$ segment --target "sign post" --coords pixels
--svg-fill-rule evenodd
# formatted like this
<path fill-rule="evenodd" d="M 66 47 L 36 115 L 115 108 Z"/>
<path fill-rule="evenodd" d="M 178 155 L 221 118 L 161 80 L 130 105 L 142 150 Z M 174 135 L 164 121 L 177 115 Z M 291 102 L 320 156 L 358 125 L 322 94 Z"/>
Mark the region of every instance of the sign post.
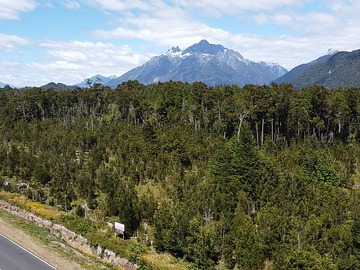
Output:
<path fill-rule="evenodd" d="M 115 232 L 122 235 L 123 237 L 124 240 L 125 225 L 121 223 L 117 222 L 115 222 L 114 227 Z"/>

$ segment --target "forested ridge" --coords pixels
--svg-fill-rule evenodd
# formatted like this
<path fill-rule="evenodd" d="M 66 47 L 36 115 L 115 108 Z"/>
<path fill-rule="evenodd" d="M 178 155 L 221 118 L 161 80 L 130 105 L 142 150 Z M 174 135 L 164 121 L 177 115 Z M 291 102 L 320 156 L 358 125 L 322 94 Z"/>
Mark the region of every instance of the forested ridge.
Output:
<path fill-rule="evenodd" d="M 125 224 L 127 237 L 140 234 L 139 240 L 155 247 L 158 252 L 168 252 L 193 264 L 194 269 L 214 269 L 218 264 L 221 269 L 326 269 L 360 269 L 360 194 L 358 188 L 360 181 L 360 89 L 346 89 L 330 90 L 318 85 L 296 91 L 288 84 L 265 86 L 247 85 L 241 88 L 236 86 L 223 86 L 209 87 L 200 82 L 189 84 L 178 82 L 157 83 L 145 86 L 135 81 L 128 81 L 118 86 L 115 91 L 96 83 L 91 89 L 58 91 L 35 88 L 24 91 L 6 89 L 0 90 L 0 183 L 3 189 L 18 191 L 17 183 L 30 183 L 30 188 L 24 192 L 29 198 L 84 216 L 85 202 L 95 220 L 117 220 Z"/>

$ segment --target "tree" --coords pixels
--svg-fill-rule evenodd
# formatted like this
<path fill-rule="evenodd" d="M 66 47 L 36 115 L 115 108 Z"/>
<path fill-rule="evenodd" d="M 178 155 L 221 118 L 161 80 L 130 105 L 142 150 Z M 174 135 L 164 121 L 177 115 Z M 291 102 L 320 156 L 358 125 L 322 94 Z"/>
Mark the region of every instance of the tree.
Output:
<path fill-rule="evenodd" d="M 242 269 L 260 269 L 264 263 L 265 259 L 264 254 L 263 239 L 261 239 L 257 226 L 254 224 L 252 215 L 255 214 L 250 210 L 253 206 L 251 200 L 247 197 L 245 193 L 241 193 L 240 196 L 238 206 L 237 206 L 232 226 L 232 230 L 230 234 L 233 244 L 233 253 L 228 255 L 234 260 L 235 267 Z"/>
<path fill-rule="evenodd" d="M 123 179 L 118 179 L 118 185 L 116 191 L 114 195 L 114 202 L 116 206 L 118 214 L 117 215 L 120 221 L 125 224 L 126 231 L 125 232 L 127 236 L 131 236 L 138 227 L 140 223 L 139 217 L 138 202 L 138 198 L 135 189 L 134 185 L 132 185 L 132 182 L 125 178 L 121 178 Z"/>
<path fill-rule="evenodd" d="M 342 183 L 341 182 L 340 178 L 333 165 L 333 163 L 331 159 L 330 158 L 329 154 L 324 151 L 320 151 L 320 152 L 317 157 L 317 160 L 315 166 L 315 176 L 317 180 L 325 183 L 332 186 L 338 186 Z"/>
<path fill-rule="evenodd" d="M 88 87 L 88 88 L 92 88 L 93 82 L 93 80 L 89 78 L 87 78 L 86 77 L 85 82 Z"/>
<path fill-rule="evenodd" d="M 173 204 L 169 201 L 162 201 L 159 206 L 155 213 L 154 221 L 155 231 L 155 240 L 154 245 L 158 251 L 167 251 L 178 256 L 183 256 L 185 248 L 186 230 L 188 227 L 181 226 L 183 222 L 181 212 L 176 212 L 181 210 L 180 209 L 176 209 Z"/>

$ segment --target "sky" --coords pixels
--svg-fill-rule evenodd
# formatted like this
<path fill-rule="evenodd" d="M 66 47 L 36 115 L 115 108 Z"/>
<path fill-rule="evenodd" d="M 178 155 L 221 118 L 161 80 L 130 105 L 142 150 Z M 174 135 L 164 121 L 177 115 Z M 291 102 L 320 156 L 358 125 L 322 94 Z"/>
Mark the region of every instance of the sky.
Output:
<path fill-rule="evenodd" d="M 152 57 L 164 53 L 170 48 L 176 46 L 184 49 L 204 39 L 237 51 L 247 59 L 277 63 L 289 70 L 297 65 L 311 61 L 327 53 L 329 49 L 348 51 L 360 49 L 360 0 L 176 0 L 4 0 L 0 0 L 0 82 L 7 83 L 14 87 L 39 86 L 52 82 L 60 82 L 70 85 L 78 83 L 97 74 L 105 76 L 120 75 L 144 63 Z"/>

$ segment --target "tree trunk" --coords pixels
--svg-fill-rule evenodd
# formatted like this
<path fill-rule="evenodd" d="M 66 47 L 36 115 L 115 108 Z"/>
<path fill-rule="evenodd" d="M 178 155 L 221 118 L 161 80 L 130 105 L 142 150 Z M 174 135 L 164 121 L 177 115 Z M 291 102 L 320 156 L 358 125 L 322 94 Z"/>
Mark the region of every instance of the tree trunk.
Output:
<path fill-rule="evenodd" d="M 219 100 L 217 105 L 218 109 L 218 120 L 221 121 L 221 108 Z"/>
<path fill-rule="evenodd" d="M 271 119 L 271 138 L 273 143 L 275 143 L 274 132 L 274 119 Z"/>
<path fill-rule="evenodd" d="M 245 112 L 241 113 L 240 112 L 239 119 L 239 124 L 238 129 L 237 136 L 238 142 L 240 138 L 240 135 L 242 124 L 247 114 L 248 113 L 243 113 Z"/>
<path fill-rule="evenodd" d="M 261 129 L 262 127 L 261 134 L 261 146 L 263 146 L 264 140 L 264 118 L 262 118 L 262 124 Z"/>
<path fill-rule="evenodd" d="M 297 136 L 298 142 L 300 139 L 300 123 L 301 122 L 297 121 Z"/>

